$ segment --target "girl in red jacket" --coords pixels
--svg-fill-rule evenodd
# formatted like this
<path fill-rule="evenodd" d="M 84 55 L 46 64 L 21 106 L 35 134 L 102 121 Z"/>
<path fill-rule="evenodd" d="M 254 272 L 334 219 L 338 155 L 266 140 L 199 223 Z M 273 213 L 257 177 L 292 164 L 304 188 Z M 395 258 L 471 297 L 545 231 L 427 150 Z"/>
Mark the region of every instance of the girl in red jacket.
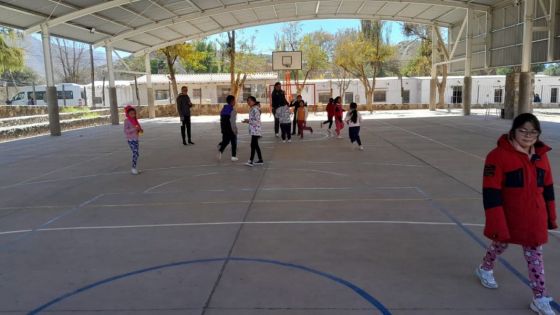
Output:
<path fill-rule="evenodd" d="M 539 140 L 541 133 L 540 123 L 534 115 L 526 113 L 515 118 L 510 132 L 499 139 L 497 147 L 488 154 L 485 162 L 483 178 L 483 198 L 486 220 L 484 235 L 492 241 L 481 264 L 475 271 L 483 286 L 493 289 L 498 287 L 493 275 L 494 264 L 497 257 L 505 251 L 509 244 L 517 244 L 523 247 L 524 256 L 528 264 L 530 284 L 534 297 L 529 307 L 538 314 L 555 314 L 550 305 L 551 300 L 546 293 L 542 245 L 546 243 L 548 238 L 548 229 L 557 229 L 554 195 L 553 179 L 547 153 L 552 149 Z"/>
<path fill-rule="evenodd" d="M 339 96 L 334 99 L 335 106 L 335 111 L 334 113 L 335 123 L 337 138 L 341 139 L 342 137 L 340 133 L 340 131 L 344 128 L 343 115 L 344 110 L 342 106 L 342 100 L 340 96 Z"/>

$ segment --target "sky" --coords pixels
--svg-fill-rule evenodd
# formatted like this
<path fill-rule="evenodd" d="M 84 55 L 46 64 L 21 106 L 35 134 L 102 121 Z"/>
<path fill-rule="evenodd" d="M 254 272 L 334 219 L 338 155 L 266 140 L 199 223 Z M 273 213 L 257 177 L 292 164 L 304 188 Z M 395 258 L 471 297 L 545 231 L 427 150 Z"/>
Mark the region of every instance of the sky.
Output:
<path fill-rule="evenodd" d="M 255 40 L 257 53 L 267 54 L 271 54 L 275 47 L 274 38 L 274 34 L 281 32 L 283 25 L 288 23 L 276 23 L 272 24 L 258 26 L 241 29 L 237 33 L 240 38 L 249 38 L 255 35 Z M 356 19 L 328 19 L 324 20 L 312 20 L 300 21 L 302 28 L 304 34 L 316 31 L 321 30 L 334 34 L 342 29 L 351 28 L 359 29 L 360 25 L 360 20 Z M 385 27 L 390 30 L 390 34 L 389 39 L 391 44 L 395 44 L 406 39 L 402 33 L 402 26 L 401 22 L 385 21 Z M 213 41 L 226 38 L 225 33 L 208 36 L 205 40 Z M 96 52 L 101 53 L 105 51 L 103 47 L 95 48 Z M 122 57 L 126 57 L 131 54 L 121 52 L 118 54 Z M 41 38 L 40 33 L 31 35 L 40 40 Z"/>
<path fill-rule="evenodd" d="M 264 25 L 242 29 L 240 33 L 242 37 L 249 38 L 254 35 L 255 37 L 255 41 L 258 52 L 265 54 L 271 53 L 274 49 L 274 34 L 280 32 L 285 23 L 276 23 L 274 24 Z M 339 19 L 335 20 L 309 20 L 300 22 L 304 33 L 308 33 L 321 30 L 334 34 L 339 30 L 349 28 L 353 28 L 358 29 L 360 26 L 360 20 L 342 20 Z M 402 33 L 402 27 L 400 22 L 386 22 L 386 27 L 390 29 L 390 43 L 395 44 L 405 39 Z M 213 41 L 220 38 L 223 34 L 218 34 L 208 37 L 207 40 Z"/>

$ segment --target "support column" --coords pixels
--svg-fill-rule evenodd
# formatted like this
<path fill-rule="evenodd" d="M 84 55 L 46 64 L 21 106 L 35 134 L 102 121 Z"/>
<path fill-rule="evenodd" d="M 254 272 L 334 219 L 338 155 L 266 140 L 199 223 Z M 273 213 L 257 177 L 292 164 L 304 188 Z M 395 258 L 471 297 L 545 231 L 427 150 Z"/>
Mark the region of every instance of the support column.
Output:
<path fill-rule="evenodd" d="M 47 83 L 46 94 L 46 98 L 48 107 L 49 125 L 50 132 L 52 136 L 60 136 L 61 132 L 57 92 L 54 82 L 54 77 L 52 59 L 51 53 L 50 36 L 47 25 L 42 23 L 41 28 L 42 40 L 44 59 L 46 79 Z"/>
<path fill-rule="evenodd" d="M 111 46 L 107 44 L 106 49 L 106 54 L 108 71 L 109 81 L 109 93 L 110 105 L 111 121 L 113 125 L 119 125 L 119 115 L 118 110 L 117 97 L 114 72 L 112 58 L 112 54 L 113 50 Z"/>
<path fill-rule="evenodd" d="M 470 7 L 467 10 L 466 40 L 465 44 L 466 48 L 464 77 L 463 90 L 463 115 L 471 115 L 472 86 L 472 79 L 471 75 L 472 63 L 472 50 L 473 28 L 473 11 Z"/>
<path fill-rule="evenodd" d="M 435 63 L 436 42 L 437 38 L 435 32 L 436 32 L 435 25 L 432 25 L 432 30 L 431 28 L 432 36 L 432 62 L 431 69 L 430 92 L 430 100 L 429 107 L 430 111 L 434 111 L 436 110 L 436 106 L 437 84 L 436 85 L 437 78 L 437 67 Z"/>
<path fill-rule="evenodd" d="M 91 108 L 95 109 L 96 106 L 95 101 L 95 94 L 96 96 L 95 89 L 95 70 L 93 46 L 91 43 L 89 46 L 90 53 L 91 81 L 91 87 L 92 101 Z"/>
<path fill-rule="evenodd" d="M 147 97 L 148 106 L 149 118 L 152 119 L 156 117 L 155 110 L 155 106 L 154 93 L 151 78 L 151 68 L 150 57 L 149 53 L 146 53 L 145 58 L 146 77 Z"/>
<path fill-rule="evenodd" d="M 532 112 L 533 86 L 533 74 L 531 71 L 532 45 L 533 39 L 533 24 L 535 4 L 535 0 L 525 0 L 524 11 L 524 22 L 523 31 L 521 72 L 519 78 L 519 101 L 515 111 L 516 115 L 523 113 L 528 113 Z"/>

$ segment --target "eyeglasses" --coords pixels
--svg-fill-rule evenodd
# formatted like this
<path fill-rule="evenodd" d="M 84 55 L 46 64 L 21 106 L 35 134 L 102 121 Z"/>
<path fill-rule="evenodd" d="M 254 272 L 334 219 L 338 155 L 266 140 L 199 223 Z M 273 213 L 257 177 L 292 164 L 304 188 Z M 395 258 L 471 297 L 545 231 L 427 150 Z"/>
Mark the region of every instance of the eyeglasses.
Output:
<path fill-rule="evenodd" d="M 540 131 L 536 130 L 530 130 L 522 128 L 517 129 L 517 131 L 525 136 L 534 138 L 540 135 Z"/>

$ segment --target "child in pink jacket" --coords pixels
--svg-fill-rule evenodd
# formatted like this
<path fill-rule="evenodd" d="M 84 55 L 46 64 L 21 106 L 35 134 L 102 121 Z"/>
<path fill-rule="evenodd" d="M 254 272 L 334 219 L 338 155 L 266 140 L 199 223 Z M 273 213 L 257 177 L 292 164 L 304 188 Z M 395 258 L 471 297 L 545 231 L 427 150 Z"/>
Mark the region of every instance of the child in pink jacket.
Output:
<path fill-rule="evenodd" d="M 125 107 L 125 112 L 126 118 L 124 122 L 124 132 L 128 142 L 130 148 L 132 152 L 132 167 L 131 172 L 134 176 L 138 174 L 137 165 L 139 154 L 139 135 L 143 135 L 143 130 L 138 122 L 136 110 L 133 106 L 129 105 L 130 106 Z"/>

